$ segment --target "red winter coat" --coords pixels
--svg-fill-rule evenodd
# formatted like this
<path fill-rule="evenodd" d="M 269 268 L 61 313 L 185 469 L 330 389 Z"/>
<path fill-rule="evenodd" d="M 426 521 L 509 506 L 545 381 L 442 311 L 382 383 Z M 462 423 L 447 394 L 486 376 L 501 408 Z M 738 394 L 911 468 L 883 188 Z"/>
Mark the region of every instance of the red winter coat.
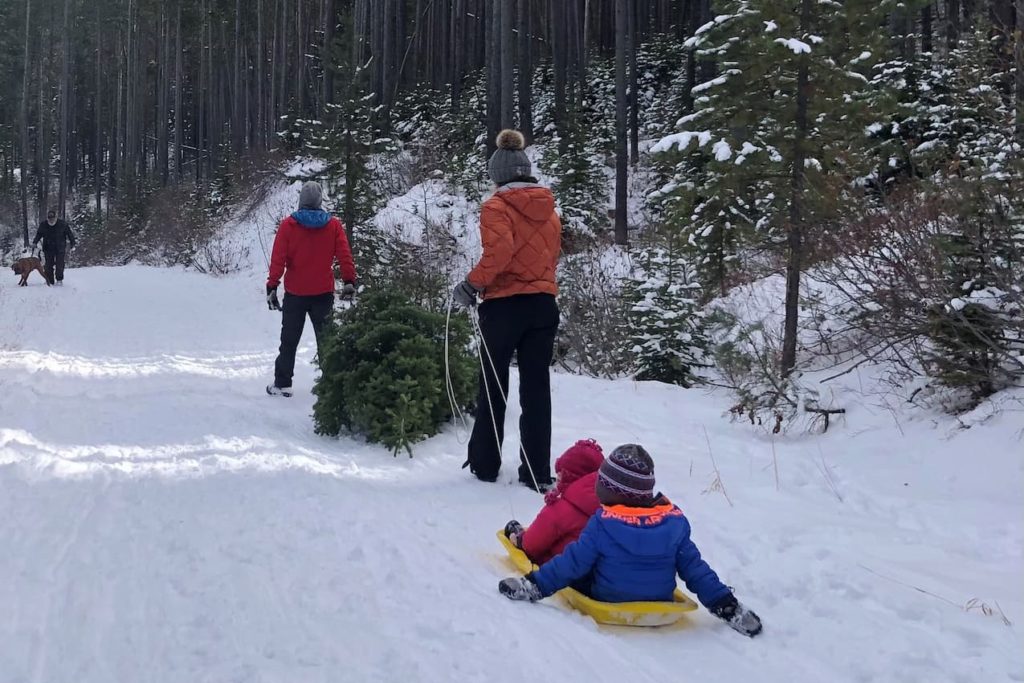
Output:
<path fill-rule="evenodd" d="M 282 220 L 274 241 L 267 286 L 273 288 L 278 286 L 283 274 L 285 291 L 293 295 L 308 296 L 335 292 L 333 265 L 336 259 L 339 265 L 343 282 L 354 283 L 357 276 L 346 234 L 340 221 L 323 211 L 301 210 Z"/>
<path fill-rule="evenodd" d="M 525 553 L 537 564 L 542 564 L 561 553 L 571 543 L 576 541 L 592 515 L 597 511 L 600 506 L 595 490 L 598 474 L 596 471 L 583 476 L 570 484 L 554 502 L 547 504 L 524 532 L 521 541 L 521 546 Z"/>

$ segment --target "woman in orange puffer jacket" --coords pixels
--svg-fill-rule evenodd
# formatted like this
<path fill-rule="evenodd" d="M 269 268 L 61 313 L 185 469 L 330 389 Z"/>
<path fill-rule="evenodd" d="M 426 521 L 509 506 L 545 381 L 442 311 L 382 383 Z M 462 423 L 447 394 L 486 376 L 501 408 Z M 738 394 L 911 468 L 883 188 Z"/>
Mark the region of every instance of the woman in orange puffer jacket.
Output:
<path fill-rule="evenodd" d="M 524 150 L 525 142 L 520 132 L 506 129 L 497 137 L 497 148 L 487 166 L 497 191 L 482 206 L 480 226 L 483 253 L 476 266 L 452 294 L 456 304 L 467 307 L 476 305 L 478 296 L 484 300 L 478 307 L 480 327 L 487 350 L 484 354 L 485 372 L 481 372 L 475 424 L 469 444 L 466 466 L 482 481 L 496 481 L 500 469 L 509 369 L 513 355 L 517 356 L 520 382 L 520 451 L 519 482 L 545 492 L 551 485 L 550 461 L 551 409 L 549 369 L 559 322 L 555 273 L 561 249 L 561 225 L 552 191 L 538 184 Z"/>

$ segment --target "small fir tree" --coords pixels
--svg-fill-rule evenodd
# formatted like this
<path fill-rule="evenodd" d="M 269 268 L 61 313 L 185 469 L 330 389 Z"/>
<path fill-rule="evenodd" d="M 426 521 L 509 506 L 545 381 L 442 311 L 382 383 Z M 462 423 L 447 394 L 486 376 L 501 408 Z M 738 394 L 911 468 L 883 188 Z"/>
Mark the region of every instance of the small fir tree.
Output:
<path fill-rule="evenodd" d="M 626 321 L 630 333 L 636 378 L 640 380 L 653 380 L 689 387 L 703 381 L 697 372 L 708 365 L 707 353 L 709 344 L 704 327 L 704 315 L 699 306 L 701 295 L 695 269 L 681 253 L 677 239 L 670 238 L 663 244 L 643 248 L 634 261 L 635 271 L 625 283 L 624 291 L 629 307 Z"/>
<path fill-rule="evenodd" d="M 321 374 L 315 385 L 314 422 L 316 433 L 337 436 L 344 428 L 363 435 L 371 442 L 384 444 L 396 455 L 402 449 L 412 456 L 412 444 L 437 433 L 445 422 L 453 417 L 446 384 L 445 365 L 445 317 L 415 306 L 399 294 L 378 291 L 363 296 L 358 305 L 340 314 L 337 322 L 326 331 L 320 357 Z M 469 326 L 462 317 L 452 317 L 448 331 L 451 388 L 459 410 L 468 405 L 473 393 L 476 362 L 469 352 Z"/>

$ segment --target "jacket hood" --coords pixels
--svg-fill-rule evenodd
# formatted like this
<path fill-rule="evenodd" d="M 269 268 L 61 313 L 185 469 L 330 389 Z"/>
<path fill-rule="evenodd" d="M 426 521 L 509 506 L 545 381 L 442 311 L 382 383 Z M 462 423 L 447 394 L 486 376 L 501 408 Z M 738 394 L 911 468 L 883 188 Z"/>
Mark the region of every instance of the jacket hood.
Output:
<path fill-rule="evenodd" d="M 681 509 L 662 498 L 657 505 L 647 508 L 628 507 L 623 505 L 601 506 L 598 512 L 601 525 L 610 538 L 632 555 L 643 556 L 664 556 L 666 548 L 677 547 L 688 532 L 688 523 Z"/>
<path fill-rule="evenodd" d="M 495 194 L 511 206 L 530 221 L 540 223 L 546 222 L 555 211 L 555 199 L 553 194 L 549 189 L 534 183 L 514 182 L 500 187 Z"/>
<path fill-rule="evenodd" d="M 591 516 L 600 506 L 595 489 L 597 478 L 597 471 L 577 479 L 566 487 L 561 497 L 586 516 Z"/>
<path fill-rule="evenodd" d="M 313 229 L 320 229 L 327 225 L 332 216 L 326 211 L 314 209 L 301 209 L 291 214 L 292 218 L 303 227 Z"/>

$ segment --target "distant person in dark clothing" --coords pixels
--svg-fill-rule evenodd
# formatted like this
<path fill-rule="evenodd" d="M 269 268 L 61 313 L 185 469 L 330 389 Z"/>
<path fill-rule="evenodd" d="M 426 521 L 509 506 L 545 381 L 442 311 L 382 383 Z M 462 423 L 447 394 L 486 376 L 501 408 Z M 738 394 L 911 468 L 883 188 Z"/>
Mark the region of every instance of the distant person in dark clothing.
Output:
<path fill-rule="evenodd" d="M 76 243 L 75 237 L 66 221 L 57 217 L 56 209 L 49 209 L 47 219 L 40 224 L 33 242 L 33 248 L 41 241 L 45 265 L 45 276 L 49 284 L 63 285 L 65 263 L 68 241 L 73 250 Z"/>
<path fill-rule="evenodd" d="M 298 210 L 282 220 L 275 238 L 266 288 L 268 308 L 282 311 L 282 327 L 279 353 L 275 365 L 275 381 L 265 389 L 272 396 L 292 397 L 292 382 L 297 349 L 308 314 L 319 345 L 321 332 L 333 309 L 336 286 L 333 265 L 337 261 L 344 284 L 340 294 L 343 299 L 351 299 L 355 294 L 356 271 L 345 230 L 340 220 L 322 209 L 322 189 L 318 183 L 310 181 L 304 184 L 301 190 Z M 283 302 L 279 301 L 277 290 L 283 276 L 285 291 Z"/>

